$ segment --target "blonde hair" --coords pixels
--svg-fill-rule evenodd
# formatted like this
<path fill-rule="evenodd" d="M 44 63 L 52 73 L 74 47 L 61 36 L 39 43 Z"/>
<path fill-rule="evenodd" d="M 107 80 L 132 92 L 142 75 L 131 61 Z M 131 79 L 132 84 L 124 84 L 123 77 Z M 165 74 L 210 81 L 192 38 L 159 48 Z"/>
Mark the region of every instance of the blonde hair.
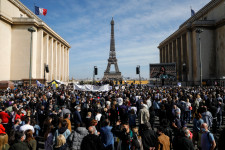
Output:
<path fill-rule="evenodd" d="M 5 144 L 8 144 L 8 135 L 6 134 L 0 134 L 0 149 L 2 149 Z"/>
<path fill-rule="evenodd" d="M 65 139 L 64 135 L 60 134 L 57 138 L 57 143 L 56 148 L 58 148 L 62 146 L 66 143 L 66 139 Z"/>

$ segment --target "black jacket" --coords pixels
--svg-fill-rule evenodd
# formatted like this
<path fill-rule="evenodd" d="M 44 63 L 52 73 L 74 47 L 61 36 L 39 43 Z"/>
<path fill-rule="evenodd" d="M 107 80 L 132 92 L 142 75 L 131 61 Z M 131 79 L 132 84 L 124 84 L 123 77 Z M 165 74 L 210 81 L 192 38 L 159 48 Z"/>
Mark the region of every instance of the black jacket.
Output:
<path fill-rule="evenodd" d="M 10 145 L 10 150 L 29 150 L 29 147 L 27 143 L 19 141 L 20 142 L 14 143 L 11 147 Z"/>
<path fill-rule="evenodd" d="M 141 135 L 142 138 L 142 142 L 144 150 L 149 150 L 150 147 L 156 147 L 157 145 L 157 139 L 158 141 L 157 136 L 155 132 L 156 131 L 154 131 L 150 129 L 143 131 Z"/>
<path fill-rule="evenodd" d="M 81 150 L 101 150 L 103 149 L 103 145 L 100 139 L 97 135 L 92 134 L 88 134 L 90 135 L 85 136 L 82 141 L 81 146 Z"/>
<path fill-rule="evenodd" d="M 191 140 L 186 137 L 176 137 L 178 138 L 174 138 L 173 145 L 174 150 L 194 150 L 194 146 Z"/>

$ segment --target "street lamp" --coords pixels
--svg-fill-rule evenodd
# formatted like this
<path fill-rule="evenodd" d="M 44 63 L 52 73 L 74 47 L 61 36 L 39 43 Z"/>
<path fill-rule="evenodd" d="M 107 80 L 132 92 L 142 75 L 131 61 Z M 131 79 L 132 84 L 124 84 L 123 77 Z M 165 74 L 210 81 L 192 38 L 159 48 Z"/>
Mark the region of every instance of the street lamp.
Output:
<path fill-rule="evenodd" d="M 94 66 L 93 77 L 93 83 L 94 85 L 95 75 L 99 74 L 98 73 L 98 69 L 97 66 Z"/>
<path fill-rule="evenodd" d="M 139 79 L 140 85 L 141 87 L 141 83 L 140 70 L 140 65 L 137 65 L 136 70 L 136 74 L 139 74 Z"/>
<path fill-rule="evenodd" d="M 31 88 L 31 80 L 32 76 L 31 78 L 32 74 L 31 76 L 32 72 L 32 52 L 33 38 L 33 32 L 37 32 L 36 31 L 33 27 L 29 27 L 28 30 L 30 33 L 31 31 L 31 36 L 30 49 L 30 63 L 29 76 L 29 85 Z"/>
<path fill-rule="evenodd" d="M 194 32 L 198 33 L 199 45 L 199 50 L 200 64 L 200 85 L 202 88 L 202 62 L 201 49 L 201 41 L 200 34 L 204 31 L 201 29 L 196 29 L 196 31 Z"/>

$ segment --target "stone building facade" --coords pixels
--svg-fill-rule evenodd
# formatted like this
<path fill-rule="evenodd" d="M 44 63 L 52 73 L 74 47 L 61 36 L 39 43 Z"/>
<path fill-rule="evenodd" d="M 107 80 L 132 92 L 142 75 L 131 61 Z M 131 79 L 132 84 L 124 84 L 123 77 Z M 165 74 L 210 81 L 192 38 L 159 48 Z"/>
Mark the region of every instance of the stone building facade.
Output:
<path fill-rule="evenodd" d="M 49 73 L 46 73 L 46 77 L 45 77 L 47 81 L 55 80 L 68 81 L 69 79 L 69 53 L 70 45 L 44 22 L 18 0 L 0 0 L 0 69 L 1 71 L 0 76 L 0 80 L 18 80 L 29 79 L 30 55 L 30 50 L 31 34 L 28 30 L 29 27 L 33 27 L 37 32 L 33 32 L 32 71 L 32 79 L 44 79 L 44 67 L 46 63 L 49 68 Z"/>
<path fill-rule="evenodd" d="M 189 83 L 193 85 L 199 85 L 201 80 L 200 81 L 201 67 L 202 69 L 202 81 L 206 83 L 210 80 L 219 80 L 225 78 L 225 26 L 225 0 L 212 0 L 201 9 L 197 13 L 181 24 L 178 30 L 177 30 L 163 41 L 158 46 L 160 53 L 160 63 L 176 63 L 177 73 L 177 80 L 182 82 L 186 80 Z M 203 30 L 200 34 L 195 31 L 199 29 Z M 202 61 L 199 61 L 201 57 Z"/>

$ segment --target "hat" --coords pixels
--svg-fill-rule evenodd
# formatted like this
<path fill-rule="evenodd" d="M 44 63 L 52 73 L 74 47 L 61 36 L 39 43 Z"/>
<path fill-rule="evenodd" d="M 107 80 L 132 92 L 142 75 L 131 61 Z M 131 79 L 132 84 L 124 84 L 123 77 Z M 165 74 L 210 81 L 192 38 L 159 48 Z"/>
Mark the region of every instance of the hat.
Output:
<path fill-rule="evenodd" d="M 0 126 L 0 134 L 6 134 L 5 129 L 1 123 Z"/>

